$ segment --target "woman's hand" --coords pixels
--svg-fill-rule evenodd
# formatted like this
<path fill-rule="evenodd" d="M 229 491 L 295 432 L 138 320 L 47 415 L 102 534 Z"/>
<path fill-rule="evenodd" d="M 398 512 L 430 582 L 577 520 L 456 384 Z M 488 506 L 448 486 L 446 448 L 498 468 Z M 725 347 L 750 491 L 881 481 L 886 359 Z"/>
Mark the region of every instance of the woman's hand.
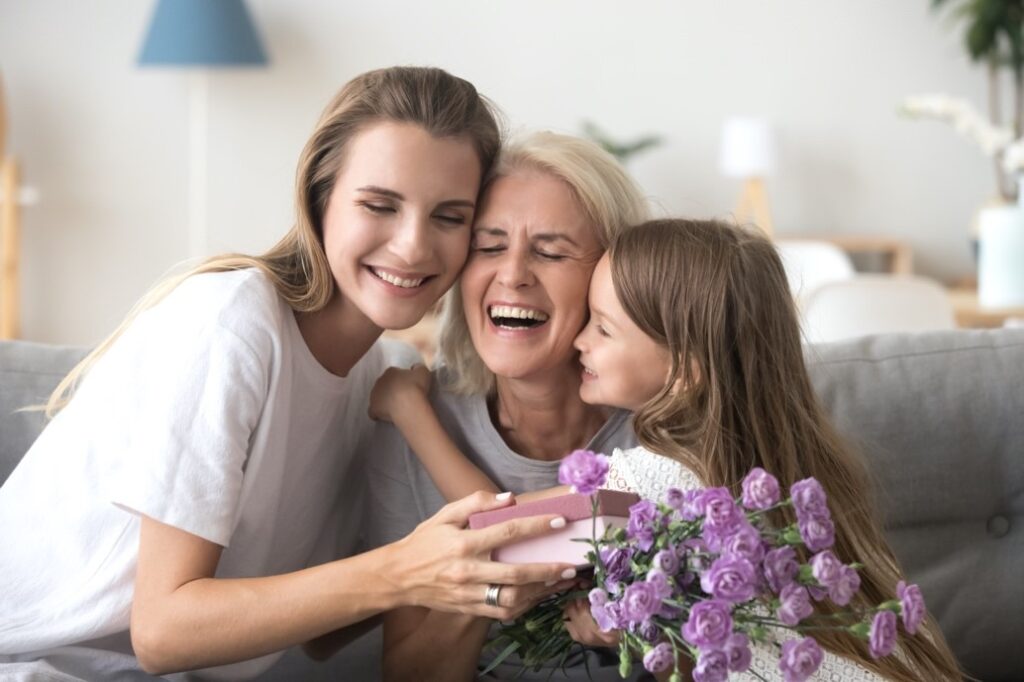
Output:
<path fill-rule="evenodd" d="M 403 539 L 388 546 L 389 562 L 394 568 L 395 591 L 403 595 L 402 604 L 504 620 L 514 619 L 549 595 L 567 589 L 575 577 L 575 568 L 570 564 L 542 563 L 513 565 L 490 561 L 491 551 L 499 546 L 546 534 L 565 525 L 564 517 L 549 514 L 515 519 L 477 530 L 466 530 L 469 516 L 474 513 L 508 506 L 513 498 L 507 493 L 501 495 L 479 492 L 447 505 Z M 501 585 L 495 606 L 485 604 L 488 587 Z"/>
<path fill-rule="evenodd" d="M 370 395 L 369 415 L 372 419 L 384 421 L 394 421 L 394 416 L 404 400 L 410 397 L 425 397 L 429 392 L 432 379 L 430 371 L 424 365 L 415 365 L 409 369 L 393 367 L 388 368 L 377 381 Z"/>
<path fill-rule="evenodd" d="M 606 647 L 615 648 L 619 646 L 620 634 L 618 630 L 603 632 L 598 626 L 591 614 L 589 603 L 585 600 L 576 600 L 566 604 L 563 610 L 565 628 L 573 640 L 586 646 L 595 647 Z"/>

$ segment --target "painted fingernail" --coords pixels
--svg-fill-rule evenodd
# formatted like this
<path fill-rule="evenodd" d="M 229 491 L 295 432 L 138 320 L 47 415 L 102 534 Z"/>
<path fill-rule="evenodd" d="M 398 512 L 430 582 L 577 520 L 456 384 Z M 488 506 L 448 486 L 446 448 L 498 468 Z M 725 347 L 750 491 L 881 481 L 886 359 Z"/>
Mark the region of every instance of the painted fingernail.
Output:
<path fill-rule="evenodd" d="M 562 528 L 566 526 L 566 522 L 565 518 L 561 517 L 557 517 L 551 520 L 550 525 L 553 528 L 558 529 Z"/>
<path fill-rule="evenodd" d="M 566 580 L 574 578 L 576 575 L 576 568 L 568 568 L 561 573 L 561 577 Z"/>
<path fill-rule="evenodd" d="M 496 495 L 496 500 L 500 501 L 504 501 L 510 498 L 510 497 L 512 493 L 510 492 L 504 492 Z"/>

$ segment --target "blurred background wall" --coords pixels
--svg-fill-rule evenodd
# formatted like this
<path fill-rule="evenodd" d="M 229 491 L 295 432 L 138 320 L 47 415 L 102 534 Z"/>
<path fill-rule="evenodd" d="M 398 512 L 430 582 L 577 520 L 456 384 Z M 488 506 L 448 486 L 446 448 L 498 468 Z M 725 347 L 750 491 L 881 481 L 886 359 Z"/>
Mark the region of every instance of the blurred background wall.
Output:
<path fill-rule="evenodd" d="M 971 275 L 974 267 L 968 243 L 972 215 L 995 192 L 990 161 L 946 125 L 905 119 L 896 112 L 904 96 L 942 91 L 985 105 L 985 75 L 967 62 L 957 31 L 929 10 L 930 0 L 631 0 L 459 0 L 346 2 L 323 0 L 247 0 L 270 61 L 267 69 L 214 72 L 210 79 L 208 212 L 211 251 L 259 252 L 273 244 L 291 224 L 294 163 L 320 111 L 341 84 L 363 70 L 396 64 L 437 65 L 468 79 L 501 106 L 512 129 L 543 128 L 578 134 L 587 119 L 621 140 L 651 133 L 663 136 L 663 145 L 635 157 L 628 166 L 661 212 L 697 216 L 726 215 L 736 203 L 740 183 L 718 172 L 721 123 L 731 115 L 759 115 L 771 121 L 778 135 L 779 163 L 767 186 L 777 234 L 879 234 L 906 240 L 914 247 L 916 271 L 949 282 Z M 24 182 L 40 189 L 40 203 L 23 211 L 22 337 L 33 340 L 84 345 L 98 342 L 154 280 L 187 256 L 188 94 L 183 70 L 140 68 L 135 64 L 154 5 L 153 0 L 0 0 L 0 71 L 4 77 L 9 122 L 8 149 L 20 157 Z"/>

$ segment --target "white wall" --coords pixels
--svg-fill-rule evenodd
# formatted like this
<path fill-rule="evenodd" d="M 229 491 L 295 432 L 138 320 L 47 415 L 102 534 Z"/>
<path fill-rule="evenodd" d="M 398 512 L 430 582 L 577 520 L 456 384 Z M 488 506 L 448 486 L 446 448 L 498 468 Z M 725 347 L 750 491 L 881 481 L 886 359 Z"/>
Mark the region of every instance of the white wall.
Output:
<path fill-rule="evenodd" d="M 622 139 L 653 131 L 666 137 L 666 145 L 635 159 L 630 168 L 652 198 L 671 214 L 720 215 L 732 209 L 739 187 L 718 173 L 716 158 L 721 121 L 731 114 L 767 115 L 780 131 L 781 168 L 768 185 L 778 232 L 882 233 L 911 241 L 920 271 L 947 280 L 970 274 L 973 268 L 966 241 L 973 212 L 994 190 L 990 163 L 969 143 L 941 124 L 901 119 L 895 109 L 905 94 L 942 91 L 984 102 L 984 73 L 969 66 L 952 28 L 929 12 L 929 0 L 514 0 L 458 0 L 347 2 L 324 0 L 247 0 L 273 63 L 263 71 L 217 73 L 211 78 L 209 212 L 213 250 L 259 251 L 271 245 L 290 224 L 293 174 L 297 156 L 322 106 L 345 80 L 366 69 L 395 64 L 431 64 L 465 77 L 502 106 L 512 125 L 576 132 L 587 117 Z M 24 214 L 23 337 L 43 341 L 90 345 L 106 334 L 150 283 L 187 254 L 187 83 L 182 71 L 140 69 L 134 64 L 153 5 L 149 0 L 0 0 L 0 58 L 12 127 L 8 145 L 22 160 L 26 181 L 40 188 L 44 200 Z"/>

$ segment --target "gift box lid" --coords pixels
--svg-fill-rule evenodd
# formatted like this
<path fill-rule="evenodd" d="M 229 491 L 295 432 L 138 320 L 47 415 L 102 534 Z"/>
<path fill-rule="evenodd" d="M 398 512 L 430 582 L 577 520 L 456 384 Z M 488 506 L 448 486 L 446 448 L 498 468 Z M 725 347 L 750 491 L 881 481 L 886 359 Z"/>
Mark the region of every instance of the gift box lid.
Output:
<path fill-rule="evenodd" d="M 469 527 L 474 529 L 482 528 L 511 519 L 536 515 L 557 514 L 562 516 L 569 522 L 590 518 L 592 512 L 591 495 L 571 493 L 554 497 L 531 501 L 499 509 L 474 514 L 469 517 Z M 637 494 L 620 491 L 600 490 L 596 493 L 598 504 L 598 516 L 629 517 L 629 507 L 641 500 Z"/>

